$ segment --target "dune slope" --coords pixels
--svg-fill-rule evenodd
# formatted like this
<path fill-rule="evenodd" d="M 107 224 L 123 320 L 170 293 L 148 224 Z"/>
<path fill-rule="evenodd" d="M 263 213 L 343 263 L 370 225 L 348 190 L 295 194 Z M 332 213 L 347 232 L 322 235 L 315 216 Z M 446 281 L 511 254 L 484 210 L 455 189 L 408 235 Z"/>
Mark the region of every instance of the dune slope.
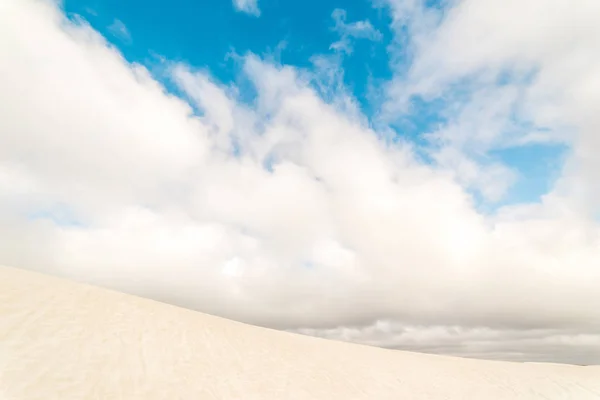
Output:
<path fill-rule="evenodd" d="M 387 350 L 302 336 L 255 327 L 136 297 L 12 268 L 0 267 L 0 399 L 252 399 L 488 399 L 600 399 L 600 367 L 582 367 L 565 365 L 527 364 L 474 360 Z"/>

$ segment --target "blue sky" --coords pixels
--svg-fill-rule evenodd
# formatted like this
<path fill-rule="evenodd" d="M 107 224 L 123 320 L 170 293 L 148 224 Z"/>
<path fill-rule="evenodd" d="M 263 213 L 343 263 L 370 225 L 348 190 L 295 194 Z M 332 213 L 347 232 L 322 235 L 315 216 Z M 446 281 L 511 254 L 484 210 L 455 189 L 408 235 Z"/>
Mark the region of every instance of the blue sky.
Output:
<path fill-rule="evenodd" d="M 344 1 L 326 0 L 299 2 L 264 0 L 259 2 L 260 15 L 238 11 L 231 2 L 222 0 L 175 0 L 166 4 L 160 1 L 64 0 L 66 14 L 82 16 L 120 50 L 128 61 L 146 65 L 169 90 L 177 93 L 177 89 L 169 79 L 162 79 L 160 71 L 161 59 L 183 63 L 208 72 L 218 81 L 228 85 L 235 84 L 241 91 L 241 98 L 252 99 L 252 89 L 246 86 L 240 74 L 240 64 L 234 54 L 243 55 L 250 52 L 281 64 L 310 69 L 314 68 L 314 57 L 327 56 L 339 63 L 345 85 L 372 123 L 378 123 L 382 105 L 385 85 L 394 78 L 394 72 L 410 68 L 411 57 L 410 34 L 406 38 L 406 47 L 399 43 L 391 27 L 392 17 L 390 8 L 382 3 L 365 0 Z M 490 201 L 479 195 L 476 190 L 470 190 L 482 210 L 492 211 L 504 205 L 538 201 L 551 187 L 558 174 L 566 149 L 564 145 L 536 143 L 530 145 L 492 149 L 484 155 L 484 163 L 499 162 L 513 169 L 515 179 L 503 197 Z M 425 161 L 431 162 L 426 134 L 439 129 L 449 122 L 448 111 L 462 102 L 453 100 L 459 92 L 450 92 L 442 97 L 425 100 L 418 96 L 412 98 L 410 109 L 395 115 L 391 126 L 398 138 L 413 141 Z M 335 29 L 334 10 L 344 13 L 341 19 L 346 26 L 361 21 L 369 21 L 378 36 L 373 40 L 350 38 L 352 52 L 336 51 L 332 46 L 344 38 L 342 32 Z M 429 9 L 443 9 L 445 2 L 429 1 L 424 4 Z"/>
<path fill-rule="evenodd" d="M 384 8 L 375 8 L 367 1 L 317 1 L 295 2 L 268 0 L 260 2 L 261 15 L 257 17 L 236 10 L 231 2 L 220 0 L 175 0 L 167 4 L 159 1 L 137 1 L 94 0 L 90 1 L 66 0 L 64 6 L 67 12 L 82 15 L 96 29 L 118 46 L 128 60 L 151 65 L 156 54 L 172 61 L 182 61 L 194 66 L 209 69 L 211 74 L 222 82 L 235 81 L 237 70 L 235 60 L 227 56 L 233 52 L 243 55 L 248 52 L 274 58 L 282 63 L 302 67 L 311 67 L 311 57 L 321 54 L 333 54 L 330 45 L 339 39 L 339 34 L 333 31 L 334 23 L 331 12 L 339 8 L 346 10 L 348 22 L 368 19 L 382 33 L 383 41 L 356 41 L 352 55 L 343 64 L 346 83 L 352 87 L 359 99 L 364 100 L 368 79 L 385 79 L 390 77 L 386 48 L 392 35 L 388 28 L 391 19 Z M 124 23 L 131 37 L 130 43 L 115 35 L 109 29 L 115 19 Z"/>

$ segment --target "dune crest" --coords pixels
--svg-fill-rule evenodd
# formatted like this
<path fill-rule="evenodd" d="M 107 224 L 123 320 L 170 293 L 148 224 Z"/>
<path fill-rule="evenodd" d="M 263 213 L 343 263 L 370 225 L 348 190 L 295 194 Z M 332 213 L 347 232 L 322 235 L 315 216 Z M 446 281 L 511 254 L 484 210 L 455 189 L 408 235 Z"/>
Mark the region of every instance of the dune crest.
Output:
<path fill-rule="evenodd" d="M 145 299 L 13 268 L 0 267 L 0 399 L 145 399 L 327 399 L 409 399 L 414 400 L 451 399 L 600 399 L 600 367 L 581 367 L 566 365 L 517 363 L 475 360 L 388 350 L 303 336 L 256 327 Z"/>

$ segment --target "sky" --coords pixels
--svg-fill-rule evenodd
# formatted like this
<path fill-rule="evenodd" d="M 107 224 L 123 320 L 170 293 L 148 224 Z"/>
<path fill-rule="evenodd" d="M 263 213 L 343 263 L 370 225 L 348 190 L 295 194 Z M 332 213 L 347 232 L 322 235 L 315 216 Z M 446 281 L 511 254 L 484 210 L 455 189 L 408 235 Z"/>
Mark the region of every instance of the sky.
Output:
<path fill-rule="evenodd" d="M 391 348 L 492 359 L 600 364 L 600 142 L 597 106 L 600 102 L 600 3 L 595 0 L 379 0 L 286 2 L 277 0 L 130 1 L 98 0 L 4 0 L 0 1 L 0 213 L 0 264 L 26 268 L 103 286 L 266 327 Z"/>

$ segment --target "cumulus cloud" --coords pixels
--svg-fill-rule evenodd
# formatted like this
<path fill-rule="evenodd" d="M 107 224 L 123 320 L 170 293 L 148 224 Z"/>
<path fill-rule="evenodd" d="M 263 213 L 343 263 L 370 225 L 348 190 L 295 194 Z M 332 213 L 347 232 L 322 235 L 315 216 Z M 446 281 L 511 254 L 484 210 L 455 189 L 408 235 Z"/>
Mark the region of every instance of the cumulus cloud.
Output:
<path fill-rule="evenodd" d="M 335 9 L 332 13 L 332 17 L 334 21 L 333 31 L 337 32 L 340 36 L 339 40 L 331 44 L 330 49 L 331 49 L 349 54 L 353 51 L 352 43 L 353 39 L 365 39 L 373 41 L 378 41 L 382 39 L 382 33 L 375 28 L 368 19 L 349 23 L 346 22 L 347 14 L 345 10 L 341 9 Z"/>
<path fill-rule="evenodd" d="M 571 140 L 575 150 L 563 181 L 539 203 L 505 208 L 490 216 L 478 212 L 466 187 L 473 181 L 484 184 L 505 172 L 481 172 L 480 166 L 455 168 L 461 157 L 430 165 L 420 161 L 411 142 L 385 140 L 385 132 L 374 130 L 343 93 L 324 97 L 318 88 L 325 83 L 318 72 L 269 63 L 252 54 L 242 57 L 242 73 L 253 83 L 258 96 L 250 103 L 241 101 L 232 87 L 191 66 L 169 63 L 170 77 L 190 101 L 173 96 L 143 66 L 129 63 L 83 20 L 71 21 L 51 2 L 6 0 L 0 18 L 0 103 L 0 238 L 0 262 L 85 281 L 256 324 L 383 346 L 484 357 L 597 363 L 600 296 L 600 227 L 573 198 L 591 201 L 590 192 L 581 193 L 570 189 L 592 182 L 595 139 L 584 130 Z M 460 6 L 418 42 L 414 67 L 391 83 L 388 109 L 399 107 L 406 90 L 416 93 L 442 89 L 452 73 L 429 65 L 427 51 L 445 36 L 444 24 L 463 23 Z M 526 104 L 538 104 L 540 93 L 563 94 L 561 118 L 570 123 L 594 119 L 585 100 L 594 100 L 593 74 L 589 85 L 572 88 L 567 82 L 583 84 L 581 75 L 562 82 L 535 79 Z M 473 139 L 487 149 L 487 140 L 463 130 L 473 116 L 466 105 L 458 118 L 437 134 L 443 151 L 470 149 Z M 498 23 L 493 38 L 502 43 L 500 32 L 511 30 Z M 547 108 L 534 108 L 530 113 L 542 119 Z M 411 84 L 400 91 L 399 78 Z M 473 66 L 485 62 L 472 54 Z M 501 111 L 492 111 L 493 118 L 503 119 Z M 452 66 L 450 54 L 441 62 Z"/>
<path fill-rule="evenodd" d="M 258 0 L 233 0 L 233 5 L 236 10 L 256 17 L 260 16 L 260 10 L 258 6 Z"/>

